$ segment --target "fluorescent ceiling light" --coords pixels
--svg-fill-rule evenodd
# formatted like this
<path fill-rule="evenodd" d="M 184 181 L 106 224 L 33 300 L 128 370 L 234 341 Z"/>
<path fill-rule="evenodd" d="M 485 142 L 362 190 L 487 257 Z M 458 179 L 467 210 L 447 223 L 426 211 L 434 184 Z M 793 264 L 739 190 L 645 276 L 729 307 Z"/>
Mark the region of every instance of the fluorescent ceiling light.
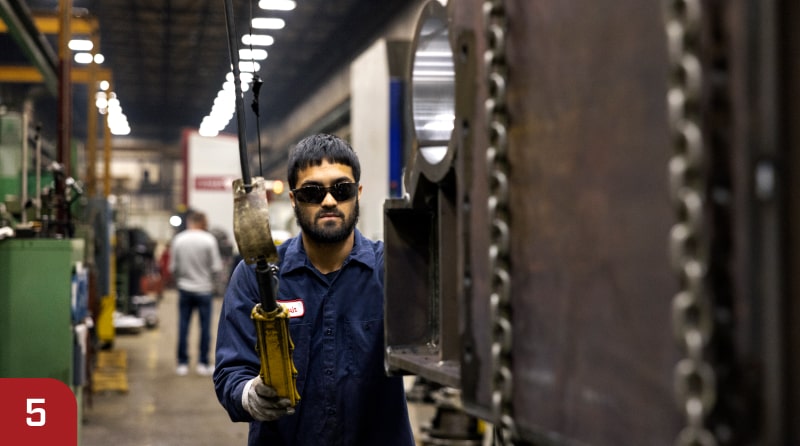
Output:
<path fill-rule="evenodd" d="M 230 104 L 232 101 L 226 97 L 218 96 L 214 99 L 214 105 L 223 106 L 227 104 Z"/>
<path fill-rule="evenodd" d="M 89 53 L 83 52 L 79 52 L 81 53 L 76 53 L 74 57 L 75 62 L 81 64 L 90 64 L 93 60 L 93 56 Z"/>
<path fill-rule="evenodd" d="M 198 132 L 200 136 L 205 137 L 217 137 L 219 132 L 211 128 L 201 126 Z M 172 218 L 176 218 L 175 217 L 171 217 L 170 222 L 172 225 Z M 173 226 L 180 226 L 178 225 L 174 225 L 173 223 Z"/>
<path fill-rule="evenodd" d="M 110 132 L 114 135 L 121 136 L 125 136 L 129 134 L 131 130 L 130 126 L 125 123 L 124 125 L 120 125 L 119 127 L 116 126 L 112 128 L 110 128 Z"/>
<path fill-rule="evenodd" d="M 252 24 L 253 28 L 260 29 L 283 29 L 285 25 L 284 20 L 279 18 L 266 18 L 262 17 L 252 19 Z"/>
<path fill-rule="evenodd" d="M 242 36 L 242 41 L 244 45 L 263 46 L 271 46 L 274 42 L 274 38 L 269 35 L 250 34 L 246 34 Z"/>
<path fill-rule="evenodd" d="M 68 44 L 69 49 L 76 51 L 83 51 L 88 52 L 93 48 L 93 44 L 91 40 L 81 39 L 71 39 Z"/>
<path fill-rule="evenodd" d="M 214 101 L 210 115 L 203 119 L 199 131 L 201 135 L 211 137 L 215 136 L 226 127 L 234 115 L 235 109 L 234 75 L 230 71 L 226 76 L 226 81 Z M 242 92 L 248 91 L 253 80 L 254 73 L 260 70 L 260 64 L 254 60 L 265 60 L 268 53 L 262 49 L 241 49 L 239 67 Z M 274 44 L 274 37 L 264 34 L 244 34 L 241 41 L 248 46 L 268 46 Z M 252 20 L 252 28 L 265 29 L 281 29 L 286 25 L 282 19 L 274 18 L 256 18 Z M 295 9 L 295 1 L 283 1 L 285 10 Z"/>
<path fill-rule="evenodd" d="M 267 10 L 274 10 L 289 11 L 295 9 L 297 3 L 293 0 L 260 0 L 258 4 L 259 8 Z"/>
<path fill-rule="evenodd" d="M 253 78 L 254 77 L 252 73 L 245 72 L 241 72 L 240 75 L 240 80 L 244 83 L 248 83 L 252 82 Z M 234 81 L 234 76 L 232 72 L 228 72 L 226 75 L 226 80 L 232 82 Z"/>
<path fill-rule="evenodd" d="M 104 57 L 102 54 L 98 53 L 99 54 L 95 54 L 93 59 L 96 64 L 102 64 L 104 61 Z"/>
<path fill-rule="evenodd" d="M 256 72 L 260 70 L 260 64 L 256 62 L 250 61 L 240 61 L 239 66 L 240 71 L 245 72 Z"/>
<path fill-rule="evenodd" d="M 235 85 L 233 81 L 225 81 L 223 84 L 223 90 L 228 90 L 232 92 L 234 92 L 234 98 L 235 96 Z M 242 92 L 250 91 L 249 90 L 249 84 L 244 82 L 240 84 L 240 85 Z"/>
<path fill-rule="evenodd" d="M 122 112 L 122 108 L 119 100 L 113 92 L 108 100 L 107 120 L 110 131 L 113 135 L 126 135 L 130 134 L 131 129 L 127 120 L 127 116 Z"/>
<path fill-rule="evenodd" d="M 252 50 L 248 49 L 239 49 L 239 56 L 241 60 L 263 60 L 267 58 L 267 52 L 262 49 L 254 49 Z"/>

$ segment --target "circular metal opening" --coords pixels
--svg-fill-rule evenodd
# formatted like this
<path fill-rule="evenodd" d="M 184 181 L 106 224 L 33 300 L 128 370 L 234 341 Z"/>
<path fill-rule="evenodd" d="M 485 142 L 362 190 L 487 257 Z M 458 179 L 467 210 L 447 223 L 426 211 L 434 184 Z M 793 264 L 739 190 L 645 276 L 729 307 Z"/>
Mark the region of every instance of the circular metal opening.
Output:
<path fill-rule="evenodd" d="M 421 154 L 428 163 L 437 164 L 445 158 L 454 126 L 455 114 L 455 75 L 453 54 L 450 46 L 446 13 L 444 8 L 436 2 L 432 2 L 431 6 L 439 6 L 426 8 L 429 15 L 422 18 L 417 28 L 416 45 L 412 67 L 411 82 L 412 117 Z"/>

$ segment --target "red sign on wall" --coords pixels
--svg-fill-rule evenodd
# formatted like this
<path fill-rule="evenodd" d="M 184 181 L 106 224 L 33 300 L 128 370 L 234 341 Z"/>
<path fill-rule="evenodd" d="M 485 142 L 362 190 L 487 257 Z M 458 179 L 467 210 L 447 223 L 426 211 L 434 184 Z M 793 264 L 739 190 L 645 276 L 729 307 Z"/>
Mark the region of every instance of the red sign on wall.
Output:
<path fill-rule="evenodd" d="M 219 191 L 232 190 L 232 183 L 234 179 L 232 178 L 221 176 L 199 176 L 194 179 L 194 190 Z"/>

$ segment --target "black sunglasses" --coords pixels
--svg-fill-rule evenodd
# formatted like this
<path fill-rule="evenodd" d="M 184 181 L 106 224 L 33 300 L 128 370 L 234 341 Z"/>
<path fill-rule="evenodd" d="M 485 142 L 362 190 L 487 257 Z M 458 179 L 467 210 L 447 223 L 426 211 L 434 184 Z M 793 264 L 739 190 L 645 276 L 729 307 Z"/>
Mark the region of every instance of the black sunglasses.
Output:
<path fill-rule="evenodd" d="M 329 192 L 335 200 L 340 202 L 349 200 L 356 196 L 358 189 L 358 183 L 348 182 L 344 182 L 335 184 L 329 187 L 317 186 L 306 186 L 292 190 L 297 201 L 305 203 L 321 204 Z"/>

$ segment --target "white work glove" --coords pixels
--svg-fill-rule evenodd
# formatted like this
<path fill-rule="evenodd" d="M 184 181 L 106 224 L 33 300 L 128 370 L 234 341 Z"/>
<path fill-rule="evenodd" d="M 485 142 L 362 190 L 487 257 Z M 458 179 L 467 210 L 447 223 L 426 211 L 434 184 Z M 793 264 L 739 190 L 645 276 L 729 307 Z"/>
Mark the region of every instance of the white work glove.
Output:
<path fill-rule="evenodd" d="M 255 420 L 262 421 L 274 421 L 285 415 L 290 415 L 294 413 L 294 408 L 290 407 L 291 401 L 285 398 L 279 398 L 276 391 L 273 387 L 266 385 L 260 377 L 256 377 L 247 382 L 244 388 L 242 398 L 242 404 L 244 408 Z"/>

